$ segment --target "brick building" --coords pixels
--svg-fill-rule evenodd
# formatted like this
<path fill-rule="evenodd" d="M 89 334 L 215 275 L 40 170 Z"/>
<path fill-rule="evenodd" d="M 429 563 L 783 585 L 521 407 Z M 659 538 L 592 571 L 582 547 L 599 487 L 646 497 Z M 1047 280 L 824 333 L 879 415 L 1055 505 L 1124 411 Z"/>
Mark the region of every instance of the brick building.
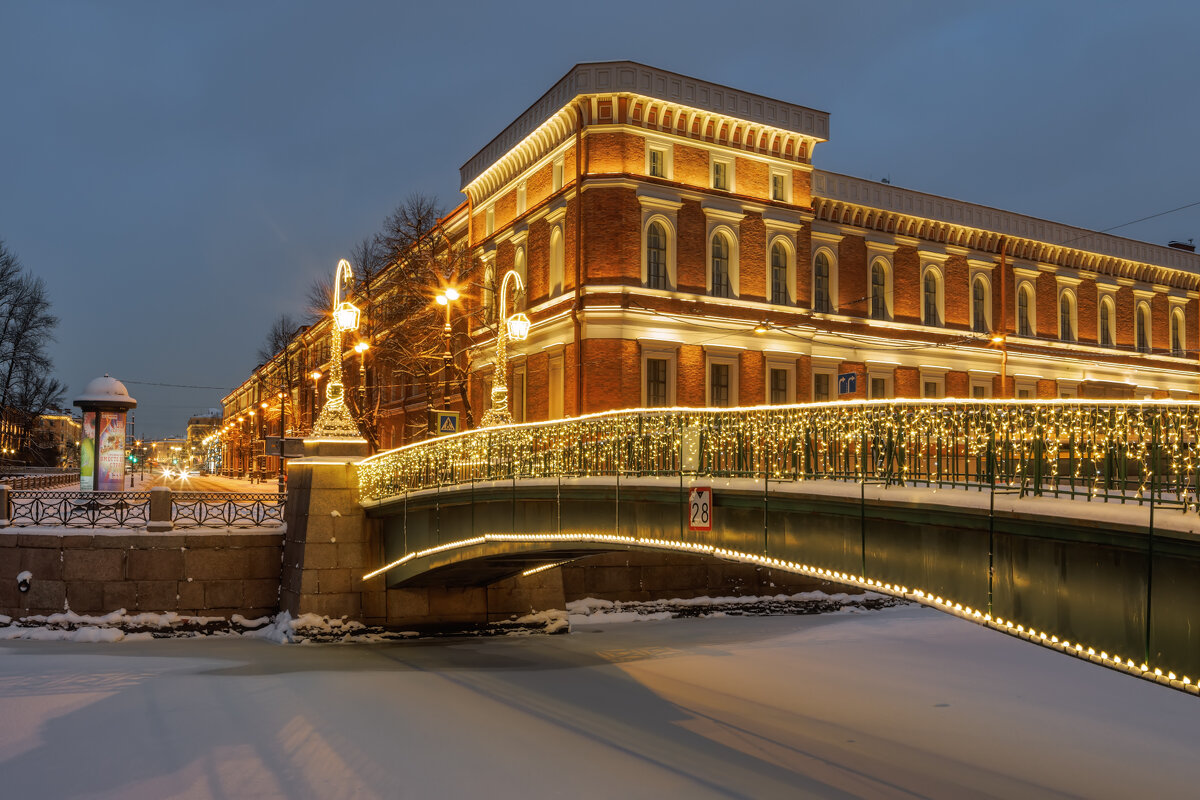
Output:
<path fill-rule="evenodd" d="M 626 61 L 577 65 L 460 169 L 461 187 L 467 199 L 442 222 L 477 259 L 481 280 L 462 288 L 476 308 L 458 322 L 474 340 L 473 358 L 462 362 L 475 419 L 487 408 L 492 378 L 497 279 L 511 268 L 528 286 L 518 303 L 534 323 L 527 341 L 510 343 L 508 385 L 514 419 L 534 421 L 627 407 L 752 405 L 860 398 L 919 397 L 1196 397 L 1199 256 L 1184 249 L 1139 242 L 813 168 L 814 149 L 830 135 L 826 113 Z M 391 385 L 378 421 L 381 448 L 403 444 L 405 415 L 423 413 L 430 399 Z M 301 342 L 327 342 L 320 325 L 298 337 Z M 255 385 L 271 383 L 257 372 L 226 403 Z M 320 356 L 300 355 L 304 369 L 324 369 Z"/>

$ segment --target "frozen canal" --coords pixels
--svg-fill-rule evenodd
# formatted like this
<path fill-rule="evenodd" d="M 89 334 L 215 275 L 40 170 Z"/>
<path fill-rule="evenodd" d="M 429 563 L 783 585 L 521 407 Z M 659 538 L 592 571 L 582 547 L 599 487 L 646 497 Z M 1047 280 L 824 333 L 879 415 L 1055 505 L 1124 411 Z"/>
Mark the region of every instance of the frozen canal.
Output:
<path fill-rule="evenodd" d="M 929 610 L 905 606 L 873 612 L 784 617 L 693 619 L 577 626 L 571 635 L 416 641 L 368 645 L 277 645 L 246 639 L 132 641 L 109 644 L 0 641 L 0 794 L 7 798 L 111 797 L 470 798 L 943 797 L 1195 797 L 1200 776 L 1200 706 L 1196 698 L 1068 658 Z"/>

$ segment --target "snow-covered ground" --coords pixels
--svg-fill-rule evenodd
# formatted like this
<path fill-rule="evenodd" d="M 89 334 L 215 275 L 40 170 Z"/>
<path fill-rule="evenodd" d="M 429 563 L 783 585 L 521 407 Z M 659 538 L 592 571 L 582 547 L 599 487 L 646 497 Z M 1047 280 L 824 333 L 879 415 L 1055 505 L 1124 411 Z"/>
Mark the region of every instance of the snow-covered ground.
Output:
<path fill-rule="evenodd" d="M 244 637 L 89 642 L 0 641 L 0 784 L 4 797 L 575 798 L 755 797 L 1193 797 L 1200 773 L 1193 749 L 1200 738 L 1200 707 L 1194 697 L 1040 648 L 924 607 L 904 607 L 816 615 L 647 620 L 628 625 L 605 613 L 574 613 L 570 635 L 415 640 L 374 644 L 280 645 Z"/>

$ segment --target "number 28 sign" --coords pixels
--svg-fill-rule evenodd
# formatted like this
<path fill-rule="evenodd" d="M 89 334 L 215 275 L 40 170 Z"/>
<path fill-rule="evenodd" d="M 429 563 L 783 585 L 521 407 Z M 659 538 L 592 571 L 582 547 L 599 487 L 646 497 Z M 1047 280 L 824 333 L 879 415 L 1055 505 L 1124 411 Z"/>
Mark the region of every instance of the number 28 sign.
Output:
<path fill-rule="evenodd" d="M 688 513 L 689 517 L 689 530 L 696 531 L 712 531 L 712 487 L 691 487 L 689 491 Z"/>

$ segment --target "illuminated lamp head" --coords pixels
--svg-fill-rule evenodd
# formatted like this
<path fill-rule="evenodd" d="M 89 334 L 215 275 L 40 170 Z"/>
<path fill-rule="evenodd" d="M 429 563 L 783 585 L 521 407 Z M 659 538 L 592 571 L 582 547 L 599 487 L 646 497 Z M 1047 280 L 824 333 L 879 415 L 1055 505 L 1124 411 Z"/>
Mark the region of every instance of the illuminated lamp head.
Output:
<path fill-rule="evenodd" d="M 359 325 L 360 312 L 358 308 L 348 301 L 343 301 L 334 311 L 335 322 L 341 330 L 356 330 Z"/>
<path fill-rule="evenodd" d="M 508 318 L 507 323 L 507 328 L 508 336 L 514 340 L 521 341 L 527 338 L 532 323 L 524 313 L 518 313 Z"/>

